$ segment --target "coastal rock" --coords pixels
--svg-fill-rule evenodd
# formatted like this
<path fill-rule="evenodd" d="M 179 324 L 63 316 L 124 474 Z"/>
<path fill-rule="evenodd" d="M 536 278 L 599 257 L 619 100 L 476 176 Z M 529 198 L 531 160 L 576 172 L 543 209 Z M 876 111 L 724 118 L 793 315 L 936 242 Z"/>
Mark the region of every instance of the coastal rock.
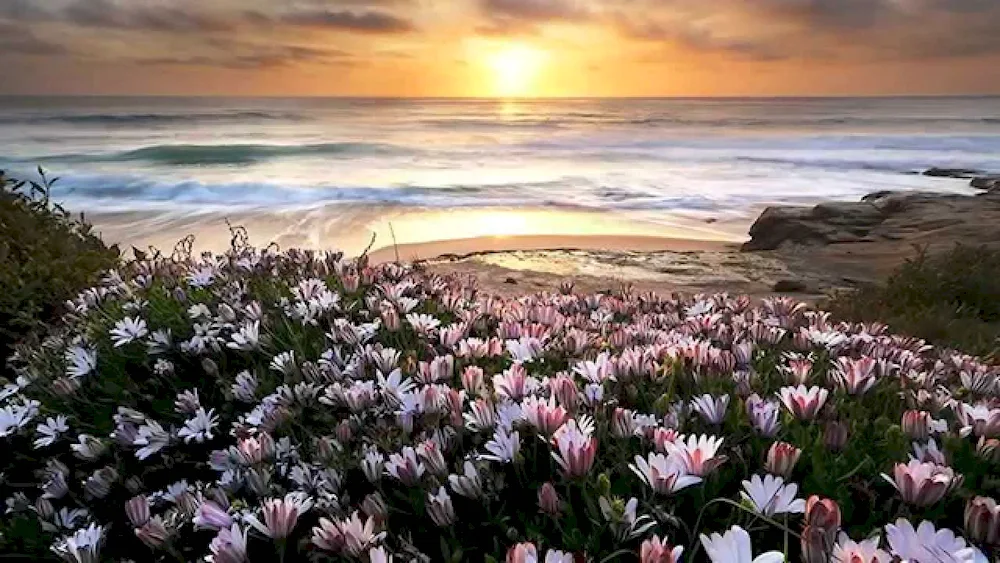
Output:
<path fill-rule="evenodd" d="M 808 287 L 805 283 L 799 280 L 791 279 L 783 279 L 777 281 L 773 286 L 773 291 L 780 293 L 803 293 L 807 291 Z"/>
<path fill-rule="evenodd" d="M 797 207 L 771 207 L 766 209 L 748 231 L 752 239 L 741 247 L 746 251 L 825 247 L 839 244 L 845 253 L 854 252 L 858 247 L 846 243 L 869 243 L 869 249 L 885 248 L 884 252 L 890 254 L 898 249 L 913 245 L 948 246 L 956 243 L 974 241 L 979 244 L 1000 245 L 1000 190 L 996 184 L 1000 177 L 994 177 L 992 184 L 981 178 L 977 185 L 995 188 L 976 196 L 922 192 L 902 192 L 880 191 L 865 196 L 862 201 L 825 203 L 811 208 Z"/>
<path fill-rule="evenodd" d="M 924 176 L 953 178 L 966 179 L 970 179 L 982 174 L 983 172 L 975 169 L 957 168 L 945 168 L 933 167 L 926 170 L 922 173 Z"/>
<path fill-rule="evenodd" d="M 1000 191 L 1000 175 L 988 175 L 986 176 L 979 176 L 972 179 L 970 183 L 971 187 L 992 192 L 996 191 Z"/>
<path fill-rule="evenodd" d="M 806 245 L 841 243 L 862 241 L 874 226 L 880 223 L 884 218 L 884 214 L 878 205 L 873 202 L 834 202 L 821 204 L 811 208 L 789 207 L 768 207 L 750 228 L 749 233 L 752 239 L 743 245 L 743 250 L 773 250 L 786 243 Z"/>

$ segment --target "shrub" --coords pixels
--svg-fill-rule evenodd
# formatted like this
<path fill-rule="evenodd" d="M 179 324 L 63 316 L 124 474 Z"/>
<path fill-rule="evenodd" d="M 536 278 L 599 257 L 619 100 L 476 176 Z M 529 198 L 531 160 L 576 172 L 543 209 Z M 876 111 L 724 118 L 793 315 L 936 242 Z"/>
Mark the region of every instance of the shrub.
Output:
<path fill-rule="evenodd" d="M 632 561 L 676 561 L 748 561 L 749 543 L 773 561 L 787 551 L 793 560 L 826 561 L 833 549 L 845 560 L 925 559 L 926 548 L 970 562 L 982 553 L 946 528 L 959 529 L 985 550 L 998 536 L 998 513 L 985 495 L 996 495 L 1000 429 L 997 372 L 968 356 L 932 349 L 919 340 L 892 336 L 880 325 L 832 324 L 827 315 L 783 298 L 752 305 L 749 299 L 719 295 L 677 299 L 624 291 L 610 295 L 544 294 L 509 300 L 482 295 L 464 278 L 443 278 L 394 263 L 373 268 L 334 254 L 260 252 L 238 247 L 226 255 L 145 259 L 125 266 L 76 298 L 61 333 L 21 354 L 20 381 L 4 392 L 0 439 L 18 463 L 7 465 L 11 527 L 5 553 L 27 545 L 25 528 L 37 521 L 39 541 L 69 561 L 140 559 L 229 562 L 316 559 L 350 561 Z M 886 531 L 861 549 L 840 532 L 857 540 Z"/>
<path fill-rule="evenodd" d="M 996 357 L 1000 335 L 1000 250 L 958 244 L 952 251 L 930 255 L 924 250 L 901 266 L 883 283 L 835 295 L 825 306 L 839 318 L 868 322 L 878 321 L 888 324 L 893 330 L 925 339 L 934 344 L 951 347 L 982 356 Z"/>
<path fill-rule="evenodd" d="M 60 206 L 49 201 L 51 183 L 40 169 L 41 183 L 17 181 L 7 177 L 0 171 L 0 278 L 0 358 L 6 359 L 14 343 L 28 336 L 59 316 L 63 303 L 97 281 L 101 272 L 115 266 L 118 256 L 117 249 L 106 247 L 82 218 L 74 218 Z"/>

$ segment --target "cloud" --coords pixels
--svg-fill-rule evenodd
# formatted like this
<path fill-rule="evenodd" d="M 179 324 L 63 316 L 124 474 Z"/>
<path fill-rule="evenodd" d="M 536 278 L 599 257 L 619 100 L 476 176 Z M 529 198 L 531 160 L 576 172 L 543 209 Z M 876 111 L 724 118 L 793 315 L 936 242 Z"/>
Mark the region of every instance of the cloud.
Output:
<path fill-rule="evenodd" d="M 720 52 L 757 60 L 792 58 L 823 60 L 834 59 L 871 62 L 990 55 L 1000 55 L 1000 1 L 994 0 L 746 0 L 640 0 L 620 9 L 610 21 L 624 36 L 636 40 L 672 43 L 694 51 Z"/>
<path fill-rule="evenodd" d="M 359 11 L 343 10 L 307 10 L 287 13 L 279 17 L 279 21 L 288 25 L 334 29 L 362 33 L 385 34 L 413 32 L 416 28 L 413 22 L 386 12 L 374 10 Z"/>
<path fill-rule="evenodd" d="M 30 30 L 18 24 L 0 22 L 0 54 L 7 55 L 63 55 L 69 52 L 65 46 L 42 39 Z"/>
<path fill-rule="evenodd" d="M 299 63 L 313 63 L 347 65 L 353 64 L 352 54 L 342 50 L 295 45 L 264 45 L 229 39 L 211 39 L 204 42 L 204 52 L 192 55 L 181 56 L 148 57 L 131 61 L 141 64 L 167 66 L 173 65 L 184 66 L 196 66 L 233 69 L 241 70 L 286 67 Z"/>
<path fill-rule="evenodd" d="M 568 21 L 578 21 L 586 19 L 591 15 L 590 8 L 575 0 L 480 0 L 480 8 L 488 16 L 492 18 L 507 18 L 525 21 L 542 22 L 559 20 Z"/>
<path fill-rule="evenodd" d="M 133 3 L 127 4 L 110 0 L 77 0 L 60 12 L 60 17 L 65 21 L 79 26 L 105 28 L 185 33 L 231 31 L 237 27 L 237 22 L 231 17 L 221 14 L 212 14 L 195 9 L 194 5 L 181 3 L 174 5 L 163 4 L 152 6 Z"/>

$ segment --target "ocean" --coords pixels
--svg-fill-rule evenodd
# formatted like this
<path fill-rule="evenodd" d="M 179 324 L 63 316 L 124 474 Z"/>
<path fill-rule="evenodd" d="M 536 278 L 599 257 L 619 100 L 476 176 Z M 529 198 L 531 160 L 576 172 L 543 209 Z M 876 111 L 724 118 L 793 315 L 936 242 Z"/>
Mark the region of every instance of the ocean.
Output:
<path fill-rule="evenodd" d="M 206 228 L 224 229 L 224 219 L 234 217 L 257 225 L 261 235 L 307 246 L 338 244 L 354 250 L 395 218 L 422 214 L 432 220 L 393 232 L 402 242 L 564 230 L 578 233 L 591 217 L 601 231 L 740 240 L 759 211 L 770 204 L 809 204 L 826 200 L 855 200 L 875 190 L 929 190 L 973 193 L 963 180 L 920 176 L 929 167 L 965 167 L 1000 173 L 1000 98 L 563 99 L 553 100 L 148 98 L 0 97 L 0 169 L 28 177 L 38 165 L 60 178 L 52 194 L 70 210 L 86 212 L 112 238 L 131 244 L 160 243 Z M 540 222 L 530 217 L 563 214 L 569 220 Z"/>

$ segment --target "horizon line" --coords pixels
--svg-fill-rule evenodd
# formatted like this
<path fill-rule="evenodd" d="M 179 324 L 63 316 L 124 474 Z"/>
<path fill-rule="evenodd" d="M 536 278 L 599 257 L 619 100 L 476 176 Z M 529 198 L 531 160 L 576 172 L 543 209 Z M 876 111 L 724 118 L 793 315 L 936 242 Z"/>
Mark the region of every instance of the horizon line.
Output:
<path fill-rule="evenodd" d="M 917 99 L 940 98 L 993 98 L 1000 97 L 1000 92 L 990 93 L 937 94 L 822 94 L 808 95 L 790 94 L 768 95 L 663 95 L 641 96 L 596 96 L 578 95 L 556 96 L 402 96 L 380 95 L 318 95 L 306 94 L 266 95 L 216 94 L 158 94 L 150 93 L 128 94 L 94 94 L 90 93 L 62 94 L 0 93 L 0 99 L 7 98 L 168 98 L 215 99 L 318 99 L 341 100 L 431 100 L 478 101 L 500 101 L 523 102 L 561 100 L 704 100 L 712 99 L 727 100 L 768 99 L 897 99 L 904 98 Z"/>

